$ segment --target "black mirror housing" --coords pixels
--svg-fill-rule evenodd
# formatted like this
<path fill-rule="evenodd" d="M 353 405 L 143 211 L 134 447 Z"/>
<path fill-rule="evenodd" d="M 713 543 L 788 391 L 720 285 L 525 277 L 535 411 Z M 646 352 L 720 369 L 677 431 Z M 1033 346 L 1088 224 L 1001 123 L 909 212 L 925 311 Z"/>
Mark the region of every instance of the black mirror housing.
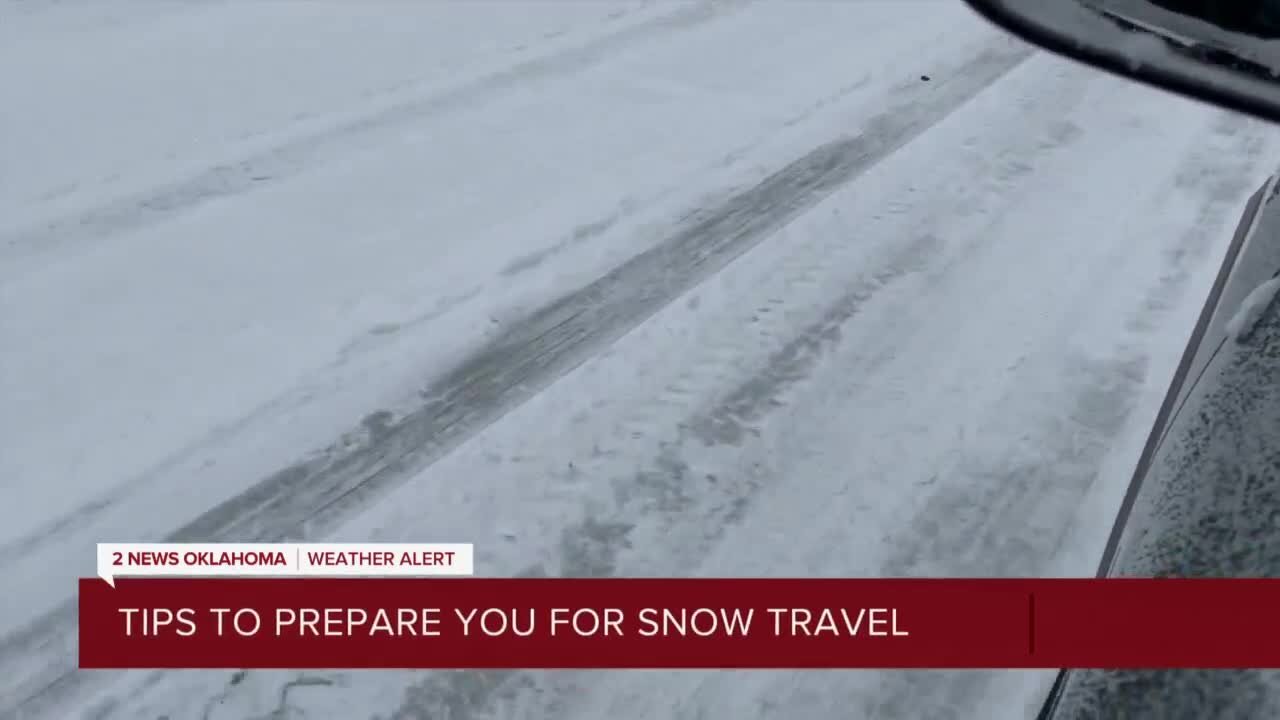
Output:
<path fill-rule="evenodd" d="M 1280 42 L 1270 38 L 1280 37 L 1280 2 L 1271 0 L 1009 0 L 965 0 L 977 12 L 1004 29 L 1041 48 L 1120 76 L 1275 122 L 1280 122 Z M 1231 6 L 1229 13 L 1218 8 Z"/>

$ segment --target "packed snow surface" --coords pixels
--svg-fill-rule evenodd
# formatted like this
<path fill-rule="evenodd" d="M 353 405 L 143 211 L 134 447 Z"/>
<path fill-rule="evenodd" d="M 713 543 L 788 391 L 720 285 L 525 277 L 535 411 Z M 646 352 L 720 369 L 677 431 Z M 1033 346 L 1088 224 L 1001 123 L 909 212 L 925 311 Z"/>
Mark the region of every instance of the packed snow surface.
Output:
<path fill-rule="evenodd" d="M 94 542 L 330 540 L 474 542 L 482 575 L 1091 575 L 1136 455 L 1245 200 L 1272 171 L 1278 143 L 1267 127 L 1032 51 L 950 0 L 815 2 L 182 1 L 0 3 L 0 574 L 0 718 L 506 718 L 592 720 L 878 717 L 1024 717 L 1042 693 L 1045 673 L 767 672 L 183 672 L 77 673 L 74 577 L 92 574 Z"/>

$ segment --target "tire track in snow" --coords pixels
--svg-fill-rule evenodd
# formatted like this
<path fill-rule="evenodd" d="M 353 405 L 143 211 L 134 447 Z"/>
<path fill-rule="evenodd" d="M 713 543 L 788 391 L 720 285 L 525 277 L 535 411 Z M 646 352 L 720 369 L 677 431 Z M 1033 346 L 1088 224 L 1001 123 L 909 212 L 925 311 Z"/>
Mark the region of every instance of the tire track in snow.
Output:
<path fill-rule="evenodd" d="M 825 196 L 924 131 L 1027 57 L 1031 51 L 1013 44 L 983 53 L 955 71 L 952 81 L 932 87 L 911 86 L 906 98 L 867 123 L 867 132 L 820 147 L 719 206 L 699 211 L 658 244 L 588 285 L 512 324 L 513 329 L 428 388 L 426 405 L 404 417 L 365 422 L 370 429 L 366 443 L 353 450 L 342 448 L 283 470 L 244 494 L 223 504 L 172 535 L 174 541 L 236 537 L 242 541 L 271 541 L 321 535 L 350 512 L 371 500 L 585 360 L 599 347 L 618 338 L 680 295 L 720 269 Z"/>
<path fill-rule="evenodd" d="M 430 386 L 424 406 L 400 418 L 373 412 L 350 435 L 358 440 L 338 443 L 319 454 L 273 474 L 248 491 L 211 510 L 166 538 L 174 542 L 215 541 L 265 542 L 318 537 L 550 383 L 714 273 L 805 210 L 927 130 L 1030 57 L 1032 50 L 1020 43 L 1003 38 L 951 71 L 945 80 L 907 85 L 884 112 L 866 121 L 864 132 L 823 145 L 752 187 L 683 220 L 660 243 L 587 286 L 513 324 L 514 329 Z M 32 711 L 86 679 L 75 671 L 75 603 L 73 599 L 0 643 L 0 708 L 21 704 Z"/>
<path fill-rule="evenodd" d="M 489 95 L 581 69 L 655 35 L 685 30 L 726 17 L 755 0 L 701 0 L 680 5 L 679 9 L 603 35 L 561 51 L 534 58 L 451 89 L 412 98 L 359 116 L 325 130 L 301 135 L 238 160 L 209 167 L 180 180 L 90 208 L 36 226 L 0 233 L 0 247 L 6 254 L 3 271 L 11 274 L 27 267 L 29 262 L 67 244 L 116 235 L 149 226 L 213 201 L 245 194 L 296 176 L 324 162 L 338 150 L 372 148 L 387 131 L 410 127 L 423 117 L 478 102 Z"/>
<path fill-rule="evenodd" d="M 874 312 L 880 295 L 951 265 L 973 248 L 939 238 L 939 228 L 983 222 L 985 215 L 1016 202 L 1031 165 L 1068 147 L 1077 138 L 1053 122 L 1032 124 L 1003 136 L 998 152 L 974 151 L 961 155 L 963 169 L 948 167 L 946 178 L 984 178 L 983 182 L 951 183 L 930 179 L 890 194 L 895 202 L 863 204 L 884 212 L 889 228 L 869 229 L 870 214 L 831 205 L 815 208 L 768 239 L 767 259 L 743 258 L 742 263 L 766 269 L 760 277 L 736 264 L 727 270 L 734 288 L 746 288 L 753 305 L 742 307 L 730 300 L 728 314 L 699 318 L 696 334 L 680 338 L 681 363 L 674 377 L 663 373 L 660 385 L 628 372 L 664 363 L 654 356 L 671 342 L 650 343 L 653 332 L 664 333 L 659 317 L 624 340 L 617 353 L 626 365 L 618 374 L 629 379 L 628 391 L 610 393 L 608 407 L 589 415 L 591 427 L 563 427 L 588 400 L 565 407 L 545 396 L 516 411 L 526 417 L 547 417 L 552 426 L 520 446 L 508 447 L 499 437 L 480 436 L 462 453 L 475 457 L 477 445 L 524 456 L 557 434 L 577 437 L 576 447 L 547 450 L 536 460 L 520 459 L 518 472 L 492 483 L 504 487 L 520 477 L 552 478 L 548 496 L 535 498 L 512 487 L 501 499 L 501 506 L 519 506 L 524 525 L 547 529 L 552 519 L 580 517 L 550 534 L 516 532 L 520 544 L 546 559 L 514 574 L 574 576 L 681 574 L 691 571 L 779 477 L 759 448 L 763 424 L 842 340 L 843 327 L 868 308 Z M 568 674 L 503 671 L 427 672 L 405 689 L 403 703 L 386 717 L 402 720 L 421 718 L 563 717 L 562 708 L 591 681 Z M 1047 87 L 1041 76 L 1021 77 L 1042 116 L 1059 117 L 1079 105 L 1087 82 L 1077 75 Z M 735 457 L 747 456 L 746 471 L 705 475 L 697 454 L 705 449 Z M 611 359 L 600 357 L 566 381 L 573 387 L 609 387 Z M 434 471 L 442 477 L 483 473 L 485 468 L 452 457 Z M 482 549 L 478 563 L 500 574 L 516 569 Z M 283 674 L 249 673 L 251 686 L 263 689 Z M 397 496 L 397 505 L 436 507 L 429 498 Z M 345 529 L 350 537 L 366 537 L 363 529 Z M 632 470 L 629 457 L 639 454 L 644 461 Z M 558 386 L 552 392 L 559 397 L 572 392 Z M 415 483 L 433 483 L 429 474 Z M 708 389 L 724 390 L 708 398 Z"/>
<path fill-rule="evenodd" d="M 576 472 L 591 479 L 617 474 L 607 459 L 646 436 L 661 448 L 651 468 L 641 471 L 635 485 L 652 485 L 648 478 L 669 475 L 685 447 L 744 447 L 762 436 L 761 424 L 773 410 L 784 405 L 789 390 L 808 378 L 827 351 L 843 341 L 844 328 L 884 291 L 916 276 L 935 276 L 973 250 L 971 245 L 946 242 L 939 229 L 985 213 L 992 203 L 1004 204 L 1014 197 L 1035 158 L 1068 147 L 1075 138 L 1048 127 L 1008 139 L 1003 151 L 1020 160 L 1013 162 L 977 156 L 969 158 L 967 175 L 984 177 L 984 182 L 967 185 L 942 198 L 925 193 L 886 208 L 890 214 L 910 218 L 894 236 L 895 242 L 865 256 L 860 229 L 846 225 L 851 220 L 835 210 L 829 219 L 814 219 L 820 238 L 783 260 L 777 272 L 782 282 L 760 303 L 735 320 L 709 323 L 709 331 L 692 342 L 686 367 L 652 402 L 642 403 L 628 413 L 616 438 L 620 448 L 601 447 L 598 461 L 584 463 Z M 691 562 L 700 555 L 696 550 L 716 537 L 669 538 L 641 543 L 651 554 L 657 545 L 671 545 L 673 554 L 663 559 L 676 564 Z M 1040 112 L 1065 113 L 1081 101 L 1083 82 L 1056 85 L 1054 94 L 1040 106 Z M 695 389 L 721 386 L 725 377 L 745 378 L 707 406 L 690 412 L 690 402 L 696 402 Z M 731 519 L 714 514 L 692 520 L 679 517 L 684 528 L 718 536 Z M 709 505 L 732 516 L 743 513 L 752 494 L 720 496 L 723 485 Z M 802 314 L 803 298 L 823 297 L 815 318 L 797 327 L 796 316 Z M 775 348 L 758 367 L 743 367 L 744 348 Z M 660 496 L 675 496 L 688 479 L 678 476 L 665 477 Z M 614 520 L 643 514 L 643 507 L 621 504 L 608 514 Z M 683 417 L 674 438 L 652 436 L 672 417 Z M 559 569 L 562 574 L 601 574 L 568 562 Z M 864 370 L 877 368 L 893 358 L 887 353 L 873 355 Z M 665 515 L 681 516 L 692 508 L 664 508 Z M 854 277 L 842 277 L 834 268 L 859 268 Z M 790 227 L 773 240 L 790 243 Z M 633 490 L 614 493 L 621 498 L 639 494 Z M 623 550 L 620 544 L 604 553 L 611 556 Z"/>
<path fill-rule="evenodd" d="M 145 492 L 145 487 L 181 471 L 182 462 L 190 462 L 195 451 L 230 440 L 258 420 L 280 410 L 292 401 L 313 391 L 310 387 L 300 391 L 296 387 L 273 397 L 247 413 L 239 420 L 216 430 L 209 435 L 174 451 L 149 469 L 109 492 L 87 500 L 77 507 L 22 536 L 0 544 L 0 566 L 15 562 L 50 543 L 64 541 L 66 532 L 73 528 L 83 528 L 99 519 L 104 512 L 114 509 L 121 497 Z M 649 210 L 661 202 L 673 199 L 678 188 L 670 188 L 654 195 L 639 197 L 598 220 L 578 225 L 558 243 L 549 248 L 517 258 L 498 272 L 502 278 L 512 277 L 548 260 L 562 251 L 594 239 L 631 214 Z M 462 293 L 444 298 L 426 313 L 399 324 L 400 329 L 435 321 L 457 306 L 484 293 L 486 286 L 476 285 Z M 819 113 L 828 105 L 841 101 L 870 82 L 866 77 L 845 86 L 789 117 L 780 127 L 792 127 Z M 351 341 L 340 351 L 335 367 L 360 351 L 376 337 L 380 337 L 380 329 L 376 327 L 370 332 Z M 762 140 L 758 138 L 729 152 L 713 166 L 723 169 L 743 157 Z M 713 205 L 733 192 L 725 191 L 703 204 Z M 902 86 L 889 90 L 902 92 Z M 367 428 L 363 425 L 358 429 L 363 433 Z M 355 441 L 348 434 L 347 441 Z"/>
<path fill-rule="evenodd" d="M 949 244 L 938 236 L 938 228 L 983 217 L 993 209 L 1013 204 L 1037 157 L 1064 151 L 1077 137 L 1051 122 L 1007 137 L 1000 157 L 971 154 L 958 176 L 984 178 L 983 182 L 956 187 L 940 198 L 925 192 L 904 196 L 901 205 L 887 206 L 887 212 L 904 218 L 904 226 L 890 235 L 903 242 L 887 244 L 868 264 L 859 227 L 848 222 L 866 222 L 864 215 L 807 221 L 822 228 L 816 238 L 790 227 L 770 239 L 771 244 L 791 243 L 790 233 L 804 234 L 801 244 L 750 297 L 765 300 L 732 319 L 710 318 L 700 326 L 708 332 L 690 342 L 685 369 L 650 400 L 626 413 L 613 435 L 617 446 L 597 446 L 587 458 L 575 453 L 572 473 L 558 473 L 557 484 L 607 483 L 611 500 L 588 504 L 580 521 L 565 528 L 550 564 L 527 568 L 523 574 L 571 576 L 689 574 L 779 478 L 761 442 L 771 434 L 761 426 L 771 412 L 787 405 L 792 390 L 807 380 L 833 347 L 844 342 L 843 327 L 876 302 L 879 294 L 903 284 L 919 284 L 921 274 L 938 274 L 974 249 L 967 244 Z M 391 720 L 445 717 L 466 720 L 507 716 L 496 707 L 524 707 L 523 718 L 564 717 L 563 707 L 593 681 L 570 674 L 502 671 L 428 673 L 408 690 Z M 1038 112 L 1052 118 L 1065 114 L 1080 104 L 1088 80 L 1078 73 L 1063 82 L 1033 92 Z M 616 458 L 638 442 L 654 449 L 649 465 L 620 476 Z M 704 473 L 708 465 L 695 458 L 699 450 L 723 454 L 742 472 Z M 745 346 L 773 348 L 761 366 L 744 370 L 737 359 Z M 721 386 L 725 377 L 744 378 L 708 404 L 699 404 L 694 389 Z M 813 296 L 827 299 L 815 318 L 797 328 L 796 316 Z M 545 474 L 556 463 L 549 461 L 547 470 L 528 468 L 531 475 Z M 975 234 L 972 242 L 983 243 L 988 236 Z M 603 708 L 592 708 L 597 716 L 610 716 Z"/>

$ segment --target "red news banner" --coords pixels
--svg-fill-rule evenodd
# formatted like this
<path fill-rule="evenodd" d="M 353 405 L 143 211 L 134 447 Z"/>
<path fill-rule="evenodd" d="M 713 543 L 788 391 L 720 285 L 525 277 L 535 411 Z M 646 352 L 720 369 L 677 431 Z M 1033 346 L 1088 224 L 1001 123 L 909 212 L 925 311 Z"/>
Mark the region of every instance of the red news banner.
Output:
<path fill-rule="evenodd" d="M 1280 580 L 692 579 L 456 579 L 425 576 L 471 574 L 471 546 L 282 546 L 281 556 L 218 555 L 227 550 L 199 550 L 173 564 L 151 565 L 152 556 L 122 572 L 103 572 L 101 547 L 100 578 L 80 580 L 80 667 L 95 668 L 838 668 L 1280 667 Z M 307 560 L 307 547 L 325 549 Z"/>

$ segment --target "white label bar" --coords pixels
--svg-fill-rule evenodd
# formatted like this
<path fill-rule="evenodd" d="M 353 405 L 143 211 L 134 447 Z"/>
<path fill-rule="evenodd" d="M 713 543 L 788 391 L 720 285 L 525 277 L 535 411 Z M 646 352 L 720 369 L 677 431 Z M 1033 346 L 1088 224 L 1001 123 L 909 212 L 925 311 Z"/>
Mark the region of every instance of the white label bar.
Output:
<path fill-rule="evenodd" d="M 115 577 L 412 577 L 473 575 L 473 544 L 295 543 L 219 543 L 199 544 L 177 543 L 98 543 L 97 548 L 97 575 L 113 586 Z"/>

